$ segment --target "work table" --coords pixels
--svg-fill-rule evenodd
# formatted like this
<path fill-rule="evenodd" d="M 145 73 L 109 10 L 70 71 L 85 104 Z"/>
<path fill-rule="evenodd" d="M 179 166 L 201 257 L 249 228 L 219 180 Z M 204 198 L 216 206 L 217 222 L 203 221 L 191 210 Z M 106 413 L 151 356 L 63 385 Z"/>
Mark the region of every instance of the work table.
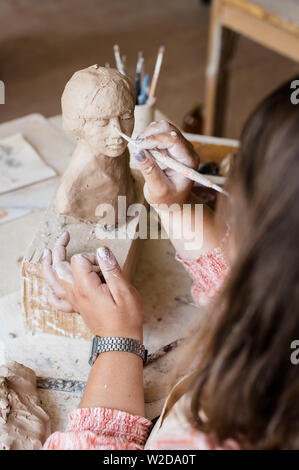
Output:
<path fill-rule="evenodd" d="M 34 334 L 25 330 L 22 312 L 21 285 L 20 271 L 23 257 L 44 212 L 54 195 L 59 181 L 59 177 L 40 183 L 36 183 L 22 190 L 23 203 L 15 217 L 0 224 L 0 280 L 0 362 L 7 360 L 15 360 L 33 369 L 38 376 L 83 381 L 87 379 L 90 368 L 88 364 L 90 345 L 89 341 L 42 333 Z M 193 303 L 190 294 L 191 280 L 181 265 L 175 259 L 174 250 L 168 239 L 163 240 L 144 240 L 133 283 L 142 295 L 145 313 L 144 341 L 151 353 L 162 347 L 191 333 L 201 311 Z M 168 372 L 176 362 L 176 349 L 145 368 L 145 397 L 147 405 L 147 414 L 149 418 L 156 417 L 169 390 Z M 63 429 L 69 412 L 78 405 L 81 394 L 49 390 L 38 390 L 44 408 L 48 413 L 52 422 L 52 431 Z M 64 162 L 60 161 L 60 174 L 68 163 L 74 144 L 61 130 L 61 117 L 57 116 L 47 120 L 55 131 L 63 134 L 67 155 Z M 13 203 L 16 197 L 17 190 L 0 196 L 0 208 Z M 11 123 L 0 124 L 0 136 L 2 138 Z M 157 110 L 155 120 L 166 118 Z M 60 144 L 56 140 L 48 145 Z"/>

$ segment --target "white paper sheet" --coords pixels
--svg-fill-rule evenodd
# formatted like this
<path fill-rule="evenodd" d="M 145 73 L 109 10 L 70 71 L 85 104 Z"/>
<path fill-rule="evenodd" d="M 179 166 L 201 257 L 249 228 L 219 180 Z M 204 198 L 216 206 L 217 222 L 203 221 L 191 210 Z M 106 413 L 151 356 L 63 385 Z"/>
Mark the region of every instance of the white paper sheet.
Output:
<path fill-rule="evenodd" d="M 24 137 L 20 134 L 16 134 L 0 140 L 0 194 L 26 186 L 36 182 L 45 180 L 56 176 L 56 172 L 44 162 L 36 151 Z"/>

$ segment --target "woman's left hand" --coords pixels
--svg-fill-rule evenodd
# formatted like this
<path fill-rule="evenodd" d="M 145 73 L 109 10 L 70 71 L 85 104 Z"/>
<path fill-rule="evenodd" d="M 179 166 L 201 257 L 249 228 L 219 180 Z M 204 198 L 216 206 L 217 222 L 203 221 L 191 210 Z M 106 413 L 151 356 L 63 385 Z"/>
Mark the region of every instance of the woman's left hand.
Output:
<path fill-rule="evenodd" d="M 63 232 L 57 241 L 53 250 L 45 249 L 42 262 L 44 277 L 50 287 L 48 299 L 55 308 L 62 311 L 80 313 L 87 326 L 96 336 L 113 336 L 134 338 L 142 341 L 143 310 L 140 296 L 136 289 L 128 282 L 121 270 L 112 252 L 107 247 L 101 247 L 97 250 L 97 254 L 83 253 L 72 256 L 70 263 L 66 260 L 66 248 L 70 240 L 69 232 Z M 92 270 L 94 265 L 98 265 L 107 283 L 102 283 L 98 274 Z"/>

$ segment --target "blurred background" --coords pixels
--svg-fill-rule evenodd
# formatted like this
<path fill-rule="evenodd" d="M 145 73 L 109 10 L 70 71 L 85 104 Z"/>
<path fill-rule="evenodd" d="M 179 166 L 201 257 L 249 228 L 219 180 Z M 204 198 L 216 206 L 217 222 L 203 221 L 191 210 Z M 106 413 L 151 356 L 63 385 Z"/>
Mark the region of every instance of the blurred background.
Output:
<path fill-rule="evenodd" d="M 0 107 L 0 122 L 6 121 L 34 112 L 39 112 L 48 117 L 60 113 L 60 98 L 65 84 L 74 71 L 96 63 L 103 66 L 107 62 L 114 66 L 113 44 L 118 43 L 122 54 L 127 55 L 127 71 L 134 78 L 138 50 L 142 50 L 145 57 L 145 71 L 152 74 L 159 45 L 165 43 L 166 49 L 157 90 L 157 107 L 180 127 L 184 116 L 195 104 L 203 102 L 210 9 L 209 1 L 189 0 L 0 0 L 0 79 L 4 81 L 6 88 L 6 104 Z M 228 117 L 225 124 L 224 136 L 238 138 L 244 121 L 257 102 L 284 80 L 293 76 L 299 69 L 297 64 L 241 36 L 233 62 L 228 101 Z"/>

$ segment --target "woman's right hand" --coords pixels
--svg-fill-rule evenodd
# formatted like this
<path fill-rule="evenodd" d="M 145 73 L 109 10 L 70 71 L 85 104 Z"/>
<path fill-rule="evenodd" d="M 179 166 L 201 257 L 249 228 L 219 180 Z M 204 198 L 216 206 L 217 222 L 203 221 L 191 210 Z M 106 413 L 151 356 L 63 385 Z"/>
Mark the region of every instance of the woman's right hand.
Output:
<path fill-rule="evenodd" d="M 137 138 L 140 150 L 135 156 L 146 183 L 144 190 L 145 197 L 149 204 L 153 205 L 158 204 L 165 204 L 168 206 L 174 204 L 184 204 L 188 200 L 193 184 L 189 179 L 173 170 L 168 168 L 162 170 L 150 152 L 152 150 L 160 150 L 167 154 L 174 159 L 191 168 L 196 169 L 199 162 L 199 158 L 190 142 L 186 140 L 179 130 L 174 126 L 166 121 L 152 122 Z"/>

